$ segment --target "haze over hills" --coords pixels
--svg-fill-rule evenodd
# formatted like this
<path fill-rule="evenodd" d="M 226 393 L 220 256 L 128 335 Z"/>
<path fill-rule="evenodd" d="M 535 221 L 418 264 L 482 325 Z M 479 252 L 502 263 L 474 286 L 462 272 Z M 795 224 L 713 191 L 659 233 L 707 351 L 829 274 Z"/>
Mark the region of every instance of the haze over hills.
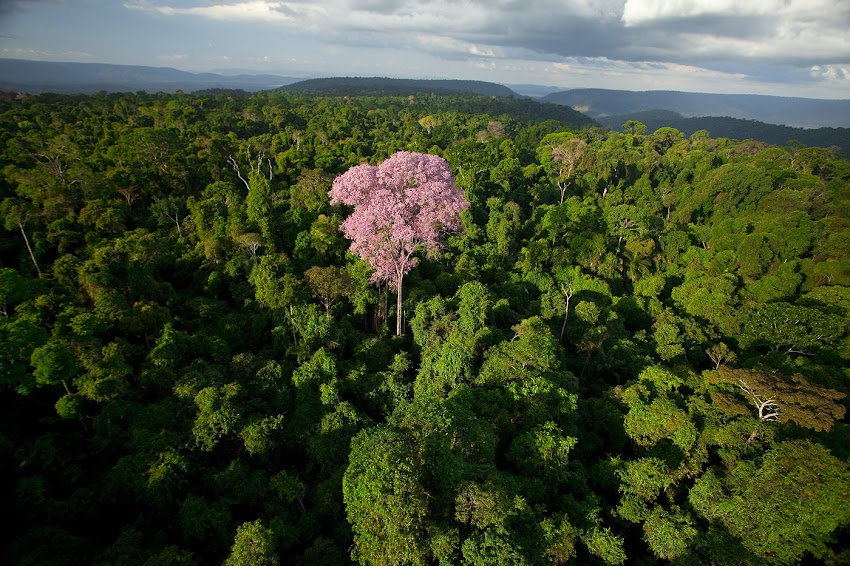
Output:
<path fill-rule="evenodd" d="M 516 92 L 501 84 L 468 80 L 431 80 L 343 77 L 310 79 L 268 74 L 239 74 L 193 73 L 172 68 L 88 63 L 45 62 L 14 59 L 0 59 L 0 90 L 24 92 L 34 94 L 49 92 L 68 94 L 73 93 L 145 91 L 150 92 L 173 92 L 179 90 L 190 92 L 211 89 L 239 89 L 251 92 L 284 87 L 291 92 L 321 91 L 326 94 L 355 95 L 387 93 L 429 92 L 438 94 L 465 92 L 495 96 L 520 97 Z"/>
<path fill-rule="evenodd" d="M 232 76 L 209 73 L 192 73 L 173 68 L 89 63 L 44 62 L 14 59 L 0 59 L 0 90 L 11 90 L 35 94 L 46 92 L 64 93 L 121 92 L 147 91 L 152 92 L 173 92 L 180 90 L 187 92 L 209 89 L 239 89 L 249 91 L 269 90 L 301 79 L 275 75 L 254 75 L 244 74 Z"/>
<path fill-rule="evenodd" d="M 172 68 L 105 64 L 46 62 L 0 58 L 0 90 L 37 94 L 44 92 L 66 93 L 123 92 L 191 92 L 214 89 L 241 90 L 251 92 L 274 89 L 329 96 L 360 96 L 403 95 L 420 93 L 443 94 L 467 93 L 491 98 L 486 104 L 491 115 L 509 114 L 531 119 L 555 119 L 579 128 L 597 122 L 618 131 L 627 119 L 645 123 L 651 132 L 660 127 L 673 127 L 688 135 L 703 128 L 715 137 L 757 140 L 784 146 L 793 140 L 811 146 L 837 146 L 846 152 L 850 146 L 850 100 L 828 100 L 752 95 L 712 94 L 665 91 L 630 91 L 595 89 L 578 89 L 554 92 L 555 86 L 516 85 L 512 88 L 496 83 L 472 80 L 435 80 L 370 77 L 297 78 L 270 74 L 256 75 L 232 71 L 217 73 L 193 73 Z M 480 100 L 468 103 L 478 105 L 477 111 L 484 111 Z"/>
<path fill-rule="evenodd" d="M 636 91 L 593 89 L 575 89 L 543 96 L 542 101 L 568 105 L 596 119 L 607 116 L 631 114 L 637 112 L 661 109 L 673 111 L 685 117 L 718 116 L 754 120 L 774 124 L 802 128 L 837 127 L 850 127 L 850 100 L 828 100 L 758 95 L 718 94 L 666 91 Z"/>
<path fill-rule="evenodd" d="M 563 91 L 563 87 L 558 87 L 542 85 L 528 84 L 507 84 L 507 86 L 520 95 L 538 99 L 550 94 Z"/>

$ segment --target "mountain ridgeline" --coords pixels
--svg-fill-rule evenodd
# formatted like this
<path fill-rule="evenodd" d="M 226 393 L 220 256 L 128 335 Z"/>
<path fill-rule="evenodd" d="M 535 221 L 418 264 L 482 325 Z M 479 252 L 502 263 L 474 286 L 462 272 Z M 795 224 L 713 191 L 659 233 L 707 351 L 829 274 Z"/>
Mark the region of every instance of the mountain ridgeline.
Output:
<path fill-rule="evenodd" d="M 581 128 L 597 124 L 592 119 L 574 109 L 557 104 L 542 103 L 519 95 L 510 89 L 498 84 L 480 81 L 394 79 L 390 78 L 336 77 L 301 81 L 279 88 L 284 92 L 291 92 L 314 97 L 378 97 L 409 96 L 411 104 L 425 104 L 448 111 L 476 114 L 484 113 L 495 116 L 508 115 L 517 120 L 530 121 L 552 120 L 574 128 Z M 442 95 L 453 95 L 449 99 Z"/>
<path fill-rule="evenodd" d="M 249 74 L 225 75 L 213 73 L 192 73 L 172 68 L 160 67 L 87 63 L 47 62 L 0 58 L 0 90 L 9 90 L 34 94 L 48 92 L 70 94 L 76 93 L 117 92 L 173 92 L 180 91 L 189 92 L 212 89 L 223 89 L 253 91 L 273 89 L 300 80 L 295 78 L 268 74 Z"/>
<path fill-rule="evenodd" d="M 675 112 L 685 117 L 698 117 L 709 116 L 739 118 L 798 128 L 850 127 L 850 100 L 827 100 L 759 95 L 715 94 L 668 91 L 632 91 L 597 89 L 574 89 L 543 96 L 542 101 L 568 105 L 595 119 L 605 117 L 661 109 Z"/>
<path fill-rule="evenodd" d="M 519 95 L 506 86 L 490 82 L 467 80 L 436 80 L 400 79 L 381 77 L 333 77 L 303 80 L 280 88 L 283 90 L 293 92 L 343 96 L 403 95 L 421 93 L 447 94 L 466 93 L 489 96 L 518 97 Z"/>
<path fill-rule="evenodd" d="M 712 137 L 742 140 L 749 139 L 780 146 L 801 144 L 805 146 L 831 148 L 846 155 L 850 149 L 850 128 L 795 128 L 738 118 L 706 116 L 686 118 L 675 112 L 664 110 L 652 110 L 623 115 L 596 117 L 596 122 L 615 131 L 623 131 L 623 125 L 631 121 L 642 122 L 650 133 L 664 127 L 672 127 L 689 136 L 700 130 L 706 130 Z"/>

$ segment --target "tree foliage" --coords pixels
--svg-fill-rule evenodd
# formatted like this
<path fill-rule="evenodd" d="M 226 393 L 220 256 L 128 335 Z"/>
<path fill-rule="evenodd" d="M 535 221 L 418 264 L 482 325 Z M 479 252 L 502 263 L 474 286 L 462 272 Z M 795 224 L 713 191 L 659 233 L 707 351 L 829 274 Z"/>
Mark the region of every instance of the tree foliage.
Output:
<path fill-rule="evenodd" d="M 353 207 L 353 212 L 339 227 L 351 241 L 351 251 L 367 261 L 374 268 L 373 281 L 386 283 L 398 289 L 397 334 L 401 334 L 401 298 L 402 278 L 416 265 L 417 259 L 414 255 L 420 249 L 432 255 L 442 247 L 445 234 L 458 231 L 461 227 L 459 214 L 470 206 L 458 187 L 445 160 L 437 156 L 406 152 L 397 152 L 377 166 L 358 165 L 335 179 L 330 195 L 332 204 L 345 204 Z"/>
<path fill-rule="evenodd" d="M 676 562 L 682 564 L 841 563 L 847 559 L 848 460 L 847 377 L 850 366 L 850 165 L 831 149 L 774 146 L 630 123 L 625 134 L 584 126 L 571 109 L 500 97 L 422 91 L 390 93 L 341 81 L 334 96 L 279 91 L 0 97 L 0 390 L 1 502 L 16 520 L 0 537 L 0 562 L 11 564 L 531 564 Z"/>

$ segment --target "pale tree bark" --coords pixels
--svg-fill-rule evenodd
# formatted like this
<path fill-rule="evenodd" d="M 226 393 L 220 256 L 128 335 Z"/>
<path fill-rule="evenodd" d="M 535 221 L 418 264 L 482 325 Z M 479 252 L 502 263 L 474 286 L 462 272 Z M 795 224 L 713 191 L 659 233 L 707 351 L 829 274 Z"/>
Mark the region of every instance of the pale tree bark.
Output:
<path fill-rule="evenodd" d="M 298 344 L 295 321 L 294 316 L 294 309 L 292 303 L 288 307 L 289 318 L 292 330 L 293 343 L 297 346 Z"/>
<path fill-rule="evenodd" d="M 247 151 L 247 155 L 249 168 L 259 176 L 266 177 L 270 182 L 273 178 L 273 170 L 270 158 L 265 158 L 265 150 L 263 150 L 259 153 L 255 167 L 253 163 L 250 148 Z M 243 182 L 247 190 L 250 190 L 250 186 L 249 181 L 242 176 L 238 162 L 232 155 L 228 155 L 228 161 L 239 179 Z M 266 159 L 268 166 L 268 175 L 263 174 L 262 171 L 263 159 Z"/>
<path fill-rule="evenodd" d="M 402 336 L 402 276 L 400 272 L 397 279 L 397 336 Z"/>
<path fill-rule="evenodd" d="M 773 398 L 764 399 L 759 395 L 743 379 L 739 379 L 739 388 L 750 397 L 758 412 L 760 423 L 754 429 L 747 440 L 747 444 L 750 444 L 760 433 L 761 422 L 779 422 L 780 407 Z"/>
<path fill-rule="evenodd" d="M 41 277 L 42 273 L 34 255 L 33 251 L 24 228 L 24 224 L 26 223 L 26 218 L 22 221 L 19 217 L 17 223 L 24 240 L 25 244 L 35 268 L 39 277 Z"/>
<path fill-rule="evenodd" d="M 179 211 L 174 210 L 173 214 L 167 212 L 166 214 L 175 224 L 178 230 L 178 234 L 181 239 L 183 237 L 182 232 L 179 216 Z"/>
<path fill-rule="evenodd" d="M 568 319 L 568 315 L 570 303 L 572 297 L 574 293 L 574 289 L 571 284 L 566 286 L 562 286 L 562 292 L 565 297 L 565 314 L 562 326 L 560 333 L 559 339 L 562 340 L 565 329 Z"/>
<path fill-rule="evenodd" d="M 764 399 L 751 387 L 741 378 L 739 381 L 739 388 L 748 395 L 749 395 L 758 412 L 758 416 L 761 421 L 772 422 L 779 421 L 780 408 L 775 399 L 771 398 Z"/>

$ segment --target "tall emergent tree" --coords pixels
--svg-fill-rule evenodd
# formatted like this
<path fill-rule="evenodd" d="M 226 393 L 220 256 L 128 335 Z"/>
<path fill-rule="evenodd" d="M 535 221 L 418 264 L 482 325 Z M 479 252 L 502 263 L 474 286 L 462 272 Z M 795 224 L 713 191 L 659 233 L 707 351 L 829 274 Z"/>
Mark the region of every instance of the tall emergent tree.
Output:
<path fill-rule="evenodd" d="M 372 277 L 373 282 L 385 282 L 397 288 L 397 336 L 402 334 L 402 278 L 418 263 L 414 255 L 420 248 L 431 254 L 442 247 L 444 234 L 458 231 L 461 226 L 459 213 L 469 207 L 468 201 L 458 187 L 446 161 L 438 156 L 407 152 L 397 152 L 376 167 L 366 164 L 353 167 L 335 179 L 330 193 L 331 204 L 346 204 L 354 207 L 354 211 L 339 227 L 352 242 L 350 249 L 370 264 L 375 271 Z"/>

